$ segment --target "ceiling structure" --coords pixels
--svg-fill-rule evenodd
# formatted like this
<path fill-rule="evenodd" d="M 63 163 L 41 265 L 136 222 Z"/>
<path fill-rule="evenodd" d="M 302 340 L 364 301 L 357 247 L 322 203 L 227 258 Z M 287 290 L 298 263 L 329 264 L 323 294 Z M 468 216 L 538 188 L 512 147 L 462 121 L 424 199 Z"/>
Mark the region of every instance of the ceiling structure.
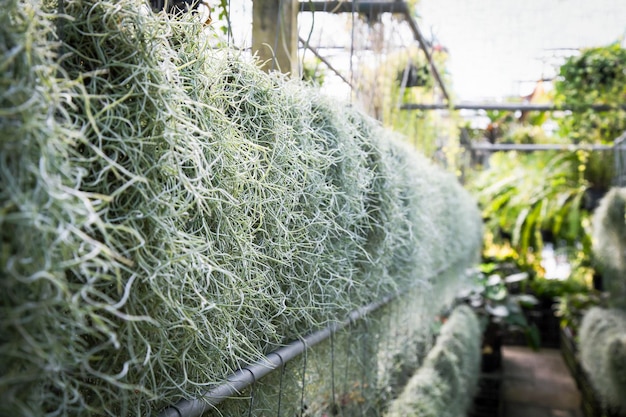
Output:
<path fill-rule="evenodd" d="M 626 34 L 626 2 L 622 0 L 474 0 L 420 0 L 417 4 L 418 21 L 426 36 L 444 45 L 450 53 L 446 68 L 450 72 L 452 83 L 451 88 L 457 100 L 470 101 L 496 101 L 530 94 L 538 80 L 553 78 L 566 57 L 576 54 L 580 48 L 605 46 L 614 42 L 623 42 Z"/>

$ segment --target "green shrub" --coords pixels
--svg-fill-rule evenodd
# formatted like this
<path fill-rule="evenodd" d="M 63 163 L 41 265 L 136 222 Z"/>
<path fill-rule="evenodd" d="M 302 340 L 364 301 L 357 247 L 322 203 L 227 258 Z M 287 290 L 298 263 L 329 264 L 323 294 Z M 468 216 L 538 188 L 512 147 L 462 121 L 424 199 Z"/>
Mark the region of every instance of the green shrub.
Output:
<path fill-rule="evenodd" d="M 434 417 L 445 416 L 455 417 L 465 414 L 472 402 L 480 373 L 481 351 L 481 329 L 478 319 L 469 307 L 463 305 L 456 308 L 441 329 L 441 333 L 435 345 L 427 356 L 424 364 L 409 381 L 400 395 L 391 405 L 386 415 L 387 417 L 404 416 Z"/>
<path fill-rule="evenodd" d="M 461 273 L 440 284 L 433 272 L 446 267 L 463 268 L 476 260 L 481 240 L 481 221 L 475 202 L 456 180 L 355 109 L 323 97 L 319 91 L 262 71 L 235 51 L 214 50 L 199 24 L 144 12 L 141 0 L 64 0 L 61 14 L 34 0 L 8 0 L 0 17 L 0 69 L 0 268 L 0 415 L 149 415 L 178 399 L 194 397 L 222 382 L 233 371 L 291 340 L 344 318 L 349 311 L 394 292 L 420 287 L 422 303 L 440 286 L 444 295 L 464 284 Z M 451 298 L 442 296 L 431 303 L 435 312 Z"/>
<path fill-rule="evenodd" d="M 608 292 L 609 300 L 609 306 L 622 309 L 626 308 L 626 222 L 625 218 L 626 212 L 626 188 L 612 188 L 602 199 L 593 216 L 593 250 L 594 256 L 598 263 L 602 276 L 604 289 Z"/>
<path fill-rule="evenodd" d="M 583 366 L 596 390 L 600 396 L 604 404 L 624 412 L 626 411 L 626 351 L 626 312 L 614 309 L 605 309 L 593 307 L 584 315 L 579 333 L 581 360 Z"/>

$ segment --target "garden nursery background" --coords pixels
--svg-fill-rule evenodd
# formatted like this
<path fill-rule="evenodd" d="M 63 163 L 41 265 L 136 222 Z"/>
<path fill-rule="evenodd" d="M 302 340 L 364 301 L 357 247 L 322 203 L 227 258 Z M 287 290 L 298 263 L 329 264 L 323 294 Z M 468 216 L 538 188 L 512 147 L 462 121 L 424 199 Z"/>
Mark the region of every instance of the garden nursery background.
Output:
<path fill-rule="evenodd" d="M 581 390 L 585 416 L 626 415 L 626 177 L 626 77 L 624 40 L 566 52 L 553 64 L 554 75 L 535 81 L 528 95 L 474 104 L 457 99 L 449 71 L 450 50 L 419 28 L 415 2 L 295 2 L 291 1 L 215 2 L 120 0 L 5 0 L 0 15 L 0 288 L 0 416 L 427 416 L 498 415 L 480 400 L 486 381 L 499 371 L 503 343 L 559 348 Z M 253 44 L 236 44 L 246 26 Z"/>

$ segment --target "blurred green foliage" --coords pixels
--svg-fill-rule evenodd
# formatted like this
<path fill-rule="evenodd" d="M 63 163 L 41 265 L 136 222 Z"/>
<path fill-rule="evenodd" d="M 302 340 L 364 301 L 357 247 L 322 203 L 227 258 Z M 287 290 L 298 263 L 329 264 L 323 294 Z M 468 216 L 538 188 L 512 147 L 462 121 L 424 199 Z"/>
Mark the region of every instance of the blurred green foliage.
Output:
<path fill-rule="evenodd" d="M 509 240 L 512 246 L 519 254 L 521 263 L 531 262 L 534 252 L 540 252 L 543 247 L 543 232 L 548 231 L 553 238 L 574 242 L 581 240 L 584 235 L 583 224 L 587 221 L 588 215 L 583 206 L 586 188 L 577 171 L 580 162 L 578 153 L 569 152 L 565 153 L 549 152 L 530 154 L 521 154 L 511 152 L 494 154 L 490 160 L 490 169 L 482 172 L 475 180 L 473 185 L 478 197 L 487 226 L 495 236 Z"/>
<path fill-rule="evenodd" d="M 626 111 L 622 108 L 626 97 L 626 50 L 617 43 L 608 46 L 583 49 L 579 55 L 570 58 L 560 67 L 559 76 L 555 84 L 555 104 L 574 108 L 579 107 L 581 111 L 575 111 L 558 120 L 561 135 L 569 138 L 574 143 L 609 143 L 626 130 Z M 596 111 L 586 106 L 603 104 L 614 108 L 609 111 Z"/>
<path fill-rule="evenodd" d="M 599 200 L 610 187 L 615 173 L 613 153 L 584 149 L 523 153 L 519 152 L 491 153 L 483 171 L 473 174 L 471 186 L 478 196 L 486 223 L 493 240 L 490 244 L 508 244 L 516 254 L 515 258 L 521 266 L 531 266 L 537 270 L 537 275 L 542 276 L 539 261 L 545 239 L 579 249 L 574 261 L 584 274 L 589 275 L 591 246 L 590 231 L 590 217 Z M 621 107 L 626 99 L 626 51 L 617 44 L 607 46 L 582 50 L 579 55 L 568 58 L 559 70 L 559 76 L 554 85 L 554 104 L 576 110 L 550 113 L 549 118 L 558 128 L 553 134 L 546 134 L 544 127 L 548 117 L 546 113 L 528 114 L 517 117 L 501 112 L 487 112 L 490 122 L 482 137 L 493 143 L 539 144 L 543 143 L 570 144 L 608 144 L 626 129 L 626 113 Z M 611 111 L 582 110 L 592 104 L 608 105 Z"/>

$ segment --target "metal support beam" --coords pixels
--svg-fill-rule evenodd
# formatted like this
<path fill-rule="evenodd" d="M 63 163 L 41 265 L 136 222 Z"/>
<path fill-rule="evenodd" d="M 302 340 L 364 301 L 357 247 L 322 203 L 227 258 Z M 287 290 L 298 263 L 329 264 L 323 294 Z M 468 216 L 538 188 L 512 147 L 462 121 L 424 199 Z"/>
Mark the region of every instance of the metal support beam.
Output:
<path fill-rule="evenodd" d="M 446 101 L 450 103 L 450 98 L 446 89 L 443 81 L 435 65 L 427 44 L 417 24 L 411 15 L 410 11 L 407 5 L 403 1 L 404 7 L 404 14 L 407 21 L 413 33 L 415 38 L 418 42 L 428 61 L 431 70 L 436 81 L 439 86 Z"/>
<path fill-rule="evenodd" d="M 319 53 L 317 49 L 313 47 L 300 37 L 299 36 L 299 40 L 302 45 L 308 49 L 321 61 L 332 71 L 343 81 L 352 88 L 352 85 L 348 79 L 341 74 L 338 70 L 334 68 L 334 66 Z"/>
<path fill-rule="evenodd" d="M 368 14 L 390 13 L 403 14 L 414 36 L 425 55 L 434 78 L 441 90 L 447 102 L 450 100 L 449 95 L 438 70 L 429 51 L 428 45 L 423 36 L 406 2 L 398 0 L 379 0 L 361 1 L 354 0 L 350 1 L 300 1 L 299 10 L 303 12 L 353 13 Z"/>
<path fill-rule="evenodd" d="M 590 109 L 596 111 L 611 111 L 621 109 L 626 109 L 626 105 L 622 105 L 614 106 L 601 104 L 595 105 L 563 106 L 559 106 L 552 104 L 534 104 L 512 103 L 460 103 L 449 106 L 444 104 L 432 103 L 427 104 L 413 103 L 405 104 L 400 107 L 403 110 L 442 110 L 446 109 L 453 110 L 490 110 L 513 111 L 584 111 Z"/>
<path fill-rule="evenodd" d="M 524 152 L 543 151 L 555 150 L 558 151 L 568 151 L 573 152 L 578 150 L 597 151 L 612 151 L 615 149 L 614 145 L 588 144 L 590 145 L 580 144 L 581 145 L 566 144 L 500 144 L 478 143 L 467 146 L 470 150 L 483 151 L 520 151 Z"/>
<path fill-rule="evenodd" d="M 353 1 L 300 1 L 299 8 L 300 12 L 317 12 L 340 13 L 349 13 L 354 12 L 363 14 L 398 13 L 404 13 L 406 6 L 404 2 L 400 1 L 378 0 L 362 1 L 357 0 Z"/>

